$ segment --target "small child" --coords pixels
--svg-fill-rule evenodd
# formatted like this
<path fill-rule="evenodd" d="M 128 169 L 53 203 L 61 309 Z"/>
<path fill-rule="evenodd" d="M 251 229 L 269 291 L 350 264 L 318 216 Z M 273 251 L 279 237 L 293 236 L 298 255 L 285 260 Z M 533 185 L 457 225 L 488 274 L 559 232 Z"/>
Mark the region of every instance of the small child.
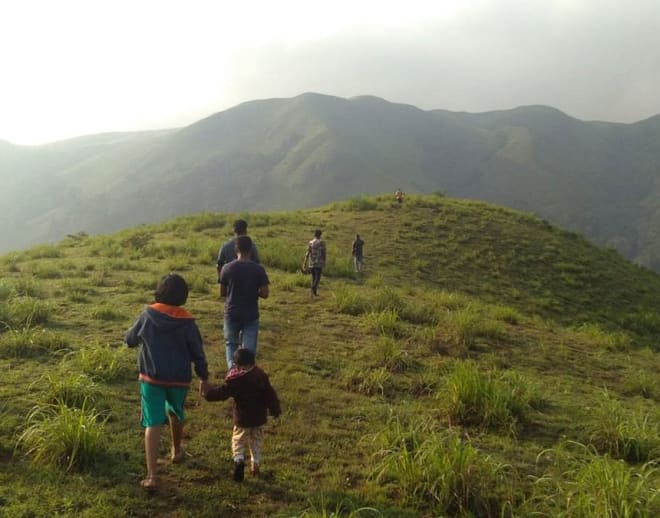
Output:
<path fill-rule="evenodd" d="M 184 279 L 178 274 L 168 274 L 161 279 L 155 290 L 155 302 L 146 308 L 125 336 L 125 342 L 130 348 L 140 345 L 138 361 L 141 399 L 141 423 L 145 430 L 145 448 L 147 476 L 140 484 L 144 489 L 152 491 L 158 487 L 157 471 L 158 451 L 161 426 L 169 421 L 172 441 L 170 460 L 174 463 L 182 462 L 185 455 L 183 441 L 184 403 L 192 380 L 191 362 L 195 367 L 195 371 L 201 381 L 201 391 L 208 388 L 208 369 L 201 335 L 192 315 L 182 307 L 188 296 L 188 287 Z"/>
<path fill-rule="evenodd" d="M 263 437 L 262 425 L 266 424 L 268 411 L 275 419 L 281 415 L 280 401 L 265 372 L 255 365 L 255 356 L 250 350 L 243 348 L 238 348 L 233 355 L 234 366 L 226 375 L 223 385 L 206 389 L 200 386 L 200 391 L 207 401 L 221 401 L 233 397 L 233 419 L 232 452 L 234 463 L 234 481 L 241 482 L 244 478 L 245 461 L 244 450 L 247 445 L 251 456 L 251 466 L 250 471 L 253 476 L 258 476 L 261 457 L 261 448 Z"/>

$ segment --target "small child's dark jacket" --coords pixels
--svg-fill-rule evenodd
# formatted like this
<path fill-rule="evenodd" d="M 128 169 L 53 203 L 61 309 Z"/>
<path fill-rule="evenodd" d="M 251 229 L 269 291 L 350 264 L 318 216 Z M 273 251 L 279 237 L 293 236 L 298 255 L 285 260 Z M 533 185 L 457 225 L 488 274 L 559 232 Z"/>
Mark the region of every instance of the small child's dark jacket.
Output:
<path fill-rule="evenodd" d="M 228 372 L 223 385 L 210 389 L 204 396 L 207 401 L 221 401 L 230 398 L 234 398 L 233 409 L 233 425 L 246 428 L 261 426 L 267 422 L 267 413 L 274 417 L 278 417 L 281 413 L 280 403 L 276 392 L 272 386 L 266 373 L 256 365 L 246 370 L 234 368 Z"/>

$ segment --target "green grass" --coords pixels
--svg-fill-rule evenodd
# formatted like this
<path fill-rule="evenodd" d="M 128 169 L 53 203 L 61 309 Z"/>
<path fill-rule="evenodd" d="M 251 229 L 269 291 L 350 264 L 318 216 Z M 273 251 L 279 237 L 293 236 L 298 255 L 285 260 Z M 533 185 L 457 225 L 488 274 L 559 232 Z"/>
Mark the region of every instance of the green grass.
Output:
<path fill-rule="evenodd" d="M 55 403 L 35 406 L 28 414 L 25 429 L 18 438 L 17 447 L 24 451 L 34 464 L 48 464 L 60 466 L 66 471 L 93 468 L 104 448 L 104 418 L 84 400 L 80 408 L 68 406 L 63 400 Z"/>
<path fill-rule="evenodd" d="M 0 402 L 0 513 L 9 516 L 356 516 L 658 516 L 657 488 L 660 484 L 657 445 L 660 410 L 657 375 L 660 370 L 660 278 L 531 216 L 476 202 L 410 194 L 403 207 L 394 207 L 389 197 L 367 197 L 306 211 L 264 214 L 198 214 L 102 236 L 82 236 L 0 258 Z M 259 363 L 279 392 L 284 414 L 266 425 L 261 476 L 238 485 L 231 480 L 230 403 L 207 404 L 192 388 L 186 403 L 186 463 L 160 466 L 163 489 L 149 497 L 137 486 L 145 471 L 136 352 L 122 345 L 123 334 L 152 298 L 157 280 L 176 266 L 191 285 L 186 308 L 195 314 L 205 345 L 212 382 L 219 383 L 226 373 L 221 306 L 216 281 L 215 254 L 238 216 L 247 220 L 271 281 L 270 298 L 260 301 Z M 309 277 L 299 271 L 310 232 L 322 227 L 330 258 L 316 299 L 309 296 Z M 365 272 L 354 275 L 349 253 L 356 231 L 365 239 Z M 159 454 L 168 456 L 169 446 L 165 428 Z"/>

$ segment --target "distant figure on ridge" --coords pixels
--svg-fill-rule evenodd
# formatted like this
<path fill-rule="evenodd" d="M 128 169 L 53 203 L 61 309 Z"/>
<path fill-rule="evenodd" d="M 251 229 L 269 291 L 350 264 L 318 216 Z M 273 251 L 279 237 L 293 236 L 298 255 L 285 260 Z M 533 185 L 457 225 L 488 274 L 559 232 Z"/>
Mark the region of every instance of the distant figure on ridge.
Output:
<path fill-rule="evenodd" d="M 326 243 L 321 239 L 322 231 L 318 228 L 314 233 L 315 238 L 310 241 L 309 240 L 303 266 L 311 272 L 311 296 L 316 296 L 322 273 L 326 260 Z"/>
<path fill-rule="evenodd" d="M 262 427 L 267 421 L 267 413 L 276 418 L 281 414 L 280 403 L 276 392 L 271 385 L 267 374 L 256 365 L 254 355 L 248 349 L 237 349 L 234 354 L 234 367 L 227 373 L 224 382 L 221 386 L 200 387 L 201 394 L 208 401 L 222 401 L 233 397 L 233 430 L 231 444 L 234 467 L 233 477 L 236 482 L 242 482 L 244 478 L 245 458 L 246 445 L 251 457 L 250 473 L 254 476 L 259 476 L 263 435 Z"/>
<path fill-rule="evenodd" d="M 223 244 L 218 253 L 216 267 L 217 273 L 219 278 L 222 267 L 226 264 L 236 259 L 237 257 L 235 250 L 236 239 L 240 236 L 246 236 L 248 224 L 245 220 L 240 219 L 233 222 L 233 227 L 234 237 Z M 259 254 L 256 246 L 253 242 L 250 258 L 254 263 L 260 263 Z"/>
<path fill-rule="evenodd" d="M 359 274 L 362 270 L 363 258 L 363 251 L 364 241 L 361 239 L 359 234 L 356 234 L 355 239 L 352 244 L 352 254 L 354 265 L 354 271 Z"/>
<path fill-rule="evenodd" d="M 188 287 L 184 279 L 175 273 L 163 277 L 157 285 L 154 296 L 155 302 L 145 309 L 134 324 L 126 333 L 124 341 L 130 347 L 140 346 L 138 356 L 141 402 L 141 423 L 145 430 L 144 434 L 147 476 L 139 484 L 146 490 L 152 491 L 158 488 L 157 467 L 160 433 L 162 426 L 169 421 L 171 437 L 171 463 L 179 463 L 184 460 L 185 454 L 183 443 L 184 413 L 185 400 L 192 380 L 191 362 L 200 380 L 200 392 L 208 389 L 208 368 L 200 332 L 193 316 L 183 308 L 188 296 Z"/>
<path fill-rule="evenodd" d="M 398 187 L 394 194 L 394 196 L 396 200 L 399 204 L 402 204 L 404 198 L 404 194 L 402 190 L 399 188 Z"/>
<path fill-rule="evenodd" d="M 234 353 L 239 346 L 250 350 L 256 357 L 259 326 L 258 298 L 269 298 L 269 279 L 263 266 L 250 260 L 251 255 L 252 241 L 248 236 L 242 235 L 235 239 L 235 252 L 238 258 L 222 266 L 219 279 L 220 287 L 220 297 L 225 299 L 223 328 L 226 348 L 226 357 L 228 370 L 232 368 Z"/>

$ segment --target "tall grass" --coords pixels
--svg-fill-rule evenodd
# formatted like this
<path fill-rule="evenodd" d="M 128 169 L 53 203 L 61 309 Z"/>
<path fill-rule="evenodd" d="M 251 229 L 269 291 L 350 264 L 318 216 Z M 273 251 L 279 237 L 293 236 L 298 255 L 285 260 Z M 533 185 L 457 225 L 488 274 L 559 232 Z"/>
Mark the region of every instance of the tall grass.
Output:
<path fill-rule="evenodd" d="M 29 413 L 26 420 L 26 427 L 18 439 L 17 448 L 23 448 L 35 464 L 49 464 L 62 467 L 66 471 L 91 468 L 104 448 L 104 429 L 107 416 L 102 415 L 84 401 L 80 408 L 73 408 L 60 401 L 53 404 L 35 406 Z"/>
<path fill-rule="evenodd" d="M 635 467 L 628 466 L 624 461 L 598 455 L 583 445 L 574 444 L 583 450 L 582 454 L 568 453 L 561 446 L 539 456 L 552 457 L 551 471 L 538 478 L 534 484 L 531 497 L 520 506 L 521 515 L 528 515 L 541 508 L 547 511 L 543 515 L 565 518 L 587 518 L 600 517 L 623 518 L 650 518 L 660 515 L 660 492 L 657 487 L 660 471 L 657 462 L 651 462 Z"/>
<path fill-rule="evenodd" d="M 372 474 L 373 478 L 377 483 L 391 485 L 401 500 L 419 510 L 421 515 L 446 516 L 499 516 L 511 498 L 512 491 L 505 481 L 506 475 L 510 475 L 508 467 L 497 463 L 449 430 L 436 431 L 432 423 L 422 420 L 405 426 L 396 418 L 392 418 L 384 429 L 374 436 L 376 451 L 374 455 L 376 460 Z"/>
<path fill-rule="evenodd" d="M 333 290 L 334 303 L 337 310 L 341 313 L 353 315 L 359 315 L 365 313 L 369 307 L 368 299 L 355 289 L 344 285 L 340 285 Z"/>
<path fill-rule="evenodd" d="M 613 457 L 634 462 L 642 462 L 652 460 L 660 460 L 660 426 L 647 414 L 626 411 L 620 402 L 612 398 L 605 392 L 601 400 L 597 403 L 585 425 L 589 442 L 601 453 L 607 454 Z"/>
<path fill-rule="evenodd" d="M 361 318 L 363 325 L 367 331 L 375 332 L 375 333 L 394 338 L 398 338 L 403 336 L 403 329 L 402 324 L 397 312 L 391 309 L 386 309 L 381 311 L 374 311 L 364 314 Z"/>
<path fill-rule="evenodd" d="M 134 363 L 134 355 L 123 348 L 113 348 L 98 342 L 93 342 L 68 355 L 67 360 L 71 361 L 76 366 L 77 370 L 91 377 L 95 380 L 106 382 L 111 382 L 120 379 L 126 379 L 137 372 Z"/>
<path fill-rule="evenodd" d="M 26 325 L 19 328 L 9 328 L 9 330 L 0 336 L 0 358 L 31 358 L 56 352 L 63 351 L 69 348 L 69 342 L 64 336 L 53 332 L 43 328 Z"/>
<path fill-rule="evenodd" d="M 387 336 L 381 336 L 377 343 L 375 355 L 381 366 L 393 373 L 403 372 L 414 366 L 414 361 L 406 351 L 402 349 L 399 341 Z"/>
<path fill-rule="evenodd" d="M 44 387 L 46 402 L 53 404 L 61 403 L 70 407 L 81 408 L 86 404 L 90 404 L 98 407 L 101 401 L 103 392 L 100 386 L 92 379 L 85 374 L 58 373 L 58 374 L 48 374 L 32 385 L 33 390 L 39 387 Z"/>
<path fill-rule="evenodd" d="M 463 308 L 450 311 L 445 313 L 440 325 L 443 328 L 449 342 L 471 348 L 475 346 L 479 338 L 494 340 L 500 340 L 506 338 L 506 331 L 503 324 L 499 321 L 488 318 L 483 308 L 479 305 L 470 303 Z"/>
<path fill-rule="evenodd" d="M 445 402 L 449 418 L 456 423 L 499 429 L 513 433 L 518 423 L 525 420 L 530 408 L 530 402 L 534 397 L 526 380 L 521 377 L 514 378 L 491 372 L 481 372 L 472 361 L 459 361 L 446 379 L 444 387 L 438 394 Z"/>

